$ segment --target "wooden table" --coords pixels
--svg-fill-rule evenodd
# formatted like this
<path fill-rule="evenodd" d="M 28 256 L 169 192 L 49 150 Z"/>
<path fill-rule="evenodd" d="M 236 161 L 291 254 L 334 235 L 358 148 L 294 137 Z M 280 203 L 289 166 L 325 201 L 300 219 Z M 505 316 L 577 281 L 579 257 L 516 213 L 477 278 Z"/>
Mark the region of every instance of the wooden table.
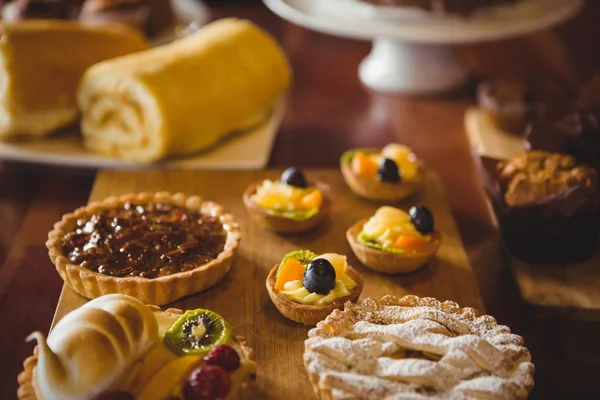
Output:
<path fill-rule="evenodd" d="M 482 190 L 478 182 L 463 126 L 463 112 L 473 101 L 473 85 L 451 95 L 435 98 L 416 98 L 383 95 L 366 91 L 359 82 L 356 71 L 359 63 L 369 50 L 368 44 L 316 34 L 282 21 L 258 2 L 214 1 L 212 5 L 215 18 L 232 15 L 253 19 L 279 38 L 289 55 L 295 71 L 295 82 L 286 116 L 275 145 L 270 165 L 278 168 L 294 164 L 306 167 L 336 167 L 338 155 L 346 148 L 383 145 L 393 140 L 409 144 L 442 178 L 446 193 L 464 242 L 488 312 L 524 336 L 537 368 L 535 398 L 591 398 L 600 396 L 596 375 L 600 366 L 599 323 L 534 318 L 520 300 L 509 273 L 499 261 L 500 254 L 482 245 L 495 236 Z M 48 259 L 44 243 L 48 231 L 59 216 L 87 202 L 96 171 L 53 168 L 0 162 L 0 399 L 15 399 L 16 379 L 23 359 L 31 353 L 32 345 L 24 343 L 24 338 L 33 330 L 47 330 L 50 325 L 62 283 Z M 462 47 L 465 60 L 477 74 L 499 73 L 520 76 L 546 75 L 572 83 L 587 77 L 600 66 L 600 59 L 595 38 L 600 37 L 600 2 L 589 2 L 586 11 L 575 20 L 556 30 L 521 39 Z"/>

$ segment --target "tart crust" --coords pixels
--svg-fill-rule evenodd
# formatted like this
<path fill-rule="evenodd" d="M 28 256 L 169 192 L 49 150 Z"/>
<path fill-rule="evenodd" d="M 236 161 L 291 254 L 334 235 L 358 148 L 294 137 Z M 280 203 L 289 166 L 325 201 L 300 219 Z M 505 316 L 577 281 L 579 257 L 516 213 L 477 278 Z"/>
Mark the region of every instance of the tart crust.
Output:
<path fill-rule="evenodd" d="M 415 179 L 409 181 L 391 182 L 385 182 L 375 179 L 363 178 L 358 176 L 352 171 L 350 163 L 341 160 L 340 165 L 342 174 L 347 184 L 355 194 L 366 199 L 381 202 L 398 202 L 414 194 L 422 186 L 422 167 L 419 165 L 419 173 Z M 358 149 L 369 153 L 373 153 L 379 151 L 379 149 L 368 148 L 370 149 Z"/>
<path fill-rule="evenodd" d="M 512 333 L 508 326 L 500 325 L 491 315 L 481 315 L 476 309 L 469 307 L 462 308 L 453 301 L 440 301 L 434 298 L 408 295 L 401 298 L 387 294 L 378 301 L 368 297 L 355 304 L 348 302 L 343 310 L 336 310 L 309 332 L 305 342 L 304 365 L 318 400 L 341 400 L 351 398 L 371 399 L 378 398 L 436 398 L 443 399 L 466 398 L 525 399 L 533 388 L 535 367 L 531 362 L 531 356 L 522 337 Z M 346 354 L 343 348 L 338 347 L 331 351 L 326 341 L 337 337 L 351 340 L 369 338 L 389 344 L 396 343 L 405 349 L 432 354 L 442 359 L 443 368 L 432 367 L 430 360 L 427 368 L 419 368 L 418 358 L 401 369 L 388 365 L 388 369 L 382 368 L 392 376 L 377 375 L 377 369 L 352 368 L 368 359 L 356 354 Z M 447 385 L 444 392 L 421 396 L 414 386 L 446 379 L 449 372 L 457 372 L 467 376 L 454 376 L 457 386 Z M 499 373 L 489 382 L 471 367 L 479 364 L 469 360 L 472 354 L 484 364 L 492 358 L 497 362 L 486 365 Z M 393 384 L 404 385 L 398 393 L 376 393 L 378 386 L 388 383 L 386 377 Z M 393 325 L 389 331 L 363 332 L 361 324 L 382 326 Z M 459 340 L 460 335 L 466 338 L 480 337 L 479 341 L 466 342 Z M 349 352 L 361 352 L 361 346 L 354 347 L 351 343 Z M 384 354 L 380 359 L 395 362 Z M 409 334 L 399 334 L 403 327 Z M 381 379 L 377 381 L 368 381 L 376 377 Z M 401 379 L 395 379 L 394 374 L 400 375 Z M 336 357 L 333 362 L 329 357 Z"/>
<path fill-rule="evenodd" d="M 240 240 L 240 228 L 233 215 L 225 213 L 221 206 L 211 201 L 204 201 L 198 196 L 187 196 L 183 193 L 155 192 L 157 193 L 145 192 L 137 194 L 127 194 L 117 197 L 109 197 L 102 201 L 89 204 L 63 216 L 62 220 L 56 223 L 53 230 L 49 232 L 46 244 L 49 251 L 49 257 L 66 284 L 79 294 L 87 298 L 94 298 L 113 293 L 127 294 L 137 298 L 146 303 L 162 305 L 170 303 L 182 297 L 205 290 L 220 282 L 231 268 L 232 261 Z M 129 201 L 144 204 L 155 202 L 170 203 L 193 210 L 219 217 L 227 235 L 223 250 L 217 258 L 192 270 L 179 272 L 171 275 L 150 279 L 139 277 L 115 277 L 95 272 L 72 263 L 61 253 L 61 238 L 70 231 L 78 219 L 86 217 L 100 210 L 119 207 Z"/>
<path fill-rule="evenodd" d="M 33 385 L 34 369 L 37 365 L 38 349 L 36 345 L 33 351 L 33 355 L 26 358 L 23 364 L 23 371 L 20 372 L 17 378 L 19 385 L 17 392 L 17 396 L 19 400 L 38 400 Z M 252 348 L 247 346 L 244 336 L 235 336 L 234 340 L 241 351 L 242 355 L 242 360 L 247 363 L 251 364 L 253 370 L 256 371 L 256 364 L 254 358 L 254 352 Z M 254 379 L 249 379 L 239 385 L 235 398 L 241 400 L 247 400 L 252 398 L 254 387 Z M 185 311 L 175 308 L 170 308 L 163 311 L 166 313 L 179 314 L 183 315 Z M 146 305 L 154 312 L 162 312 L 160 307 L 153 305 Z"/>
<path fill-rule="evenodd" d="M 310 231 L 319 226 L 326 218 L 330 212 L 332 202 L 328 193 L 330 188 L 322 182 L 316 182 L 313 186 L 320 190 L 323 194 L 323 202 L 318 212 L 308 219 L 301 221 L 296 221 L 279 215 L 271 214 L 264 208 L 260 206 L 251 200 L 251 196 L 256 193 L 258 183 L 251 184 L 243 193 L 243 202 L 252 220 L 264 229 L 269 230 L 282 235 L 289 235 L 302 233 Z"/>
<path fill-rule="evenodd" d="M 274 290 L 275 282 L 275 278 L 279 265 L 278 263 L 270 272 L 266 281 L 266 286 L 270 297 L 273 303 L 282 315 L 291 320 L 309 326 L 314 326 L 319 322 L 323 320 L 334 310 L 343 308 L 346 302 L 355 302 L 359 297 L 363 289 L 363 281 L 358 272 L 348 265 L 346 271 L 347 275 L 356 282 L 356 286 L 351 290 L 349 295 L 337 299 L 330 304 L 324 305 L 306 305 L 294 302 L 278 291 Z"/>
<path fill-rule="evenodd" d="M 441 234 L 437 231 L 433 231 L 431 242 L 425 251 L 408 254 L 401 254 L 389 252 L 369 247 L 359 243 L 357 238 L 368 219 L 364 219 L 359 221 L 349 228 L 346 233 L 347 240 L 357 258 L 366 266 L 378 272 L 389 274 L 393 274 L 410 273 L 424 266 L 431 261 L 438 251 L 441 244 Z"/>

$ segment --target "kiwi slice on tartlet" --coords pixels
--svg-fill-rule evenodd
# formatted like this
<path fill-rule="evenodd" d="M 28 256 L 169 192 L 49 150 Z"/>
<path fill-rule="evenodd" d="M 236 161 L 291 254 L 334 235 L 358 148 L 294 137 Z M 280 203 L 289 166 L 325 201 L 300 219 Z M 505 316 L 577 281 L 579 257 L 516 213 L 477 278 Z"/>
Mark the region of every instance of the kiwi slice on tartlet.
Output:
<path fill-rule="evenodd" d="M 191 355 L 203 355 L 207 354 L 217 345 L 228 343 L 231 339 L 231 328 L 228 322 L 224 318 L 212 311 L 204 309 L 187 310 L 171 327 L 165 334 L 163 341 L 164 345 L 175 354 L 180 356 Z"/>

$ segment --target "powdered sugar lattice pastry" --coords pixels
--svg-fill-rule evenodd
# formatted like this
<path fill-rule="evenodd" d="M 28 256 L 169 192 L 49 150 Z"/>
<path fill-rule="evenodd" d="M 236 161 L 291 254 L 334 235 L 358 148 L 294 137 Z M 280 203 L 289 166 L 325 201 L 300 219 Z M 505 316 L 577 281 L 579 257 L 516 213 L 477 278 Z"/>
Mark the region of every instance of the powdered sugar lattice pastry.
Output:
<path fill-rule="evenodd" d="M 534 366 L 529 352 L 523 345 L 523 337 L 511 333 L 507 326 L 499 325 L 493 317 L 479 314 L 474 308 L 460 308 L 455 302 L 441 302 L 433 298 L 385 296 L 379 301 L 368 298 L 356 304 L 346 303 L 344 311 L 336 310 L 309 332 L 309 337 L 305 342 L 304 362 L 318 399 L 384 399 L 389 400 L 416 399 L 526 399 L 533 387 Z"/>

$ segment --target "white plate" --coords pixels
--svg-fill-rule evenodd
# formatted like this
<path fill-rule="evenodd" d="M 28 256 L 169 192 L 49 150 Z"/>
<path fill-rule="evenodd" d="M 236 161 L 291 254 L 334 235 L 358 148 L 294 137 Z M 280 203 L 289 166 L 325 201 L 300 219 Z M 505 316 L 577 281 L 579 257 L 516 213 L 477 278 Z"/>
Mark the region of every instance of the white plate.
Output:
<path fill-rule="evenodd" d="M 451 15 L 446 17 L 435 17 L 415 9 L 403 8 L 378 7 L 352 0 L 263 0 L 270 9 L 287 20 L 311 29 L 339 36 L 363 39 L 386 38 L 416 43 L 451 44 L 490 40 L 526 34 L 550 27 L 575 15 L 584 5 L 583 0 L 525 0 L 515 5 L 496 7 L 490 10 L 483 10 L 468 18 Z"/>
<path fill-rule="evenodd" d="M 281 101 L 276 107 L 270 118 L 252 130 L 227 138 L 217 146 L 205 152 L 184 158 L 173 159 L 150 165 L 142 165 L 129 163 L 95 154 L 85 149 L 78 134 L 74 132 L 70 134 L 59 135 L 35 141 L 5 142 L 0 142 L 0 160 L 8 160 L 62 166 L 109 169 L 257 169 L 264 168 L 268 162 L 273 143 L 285 109 L 285 101 Z"/>

